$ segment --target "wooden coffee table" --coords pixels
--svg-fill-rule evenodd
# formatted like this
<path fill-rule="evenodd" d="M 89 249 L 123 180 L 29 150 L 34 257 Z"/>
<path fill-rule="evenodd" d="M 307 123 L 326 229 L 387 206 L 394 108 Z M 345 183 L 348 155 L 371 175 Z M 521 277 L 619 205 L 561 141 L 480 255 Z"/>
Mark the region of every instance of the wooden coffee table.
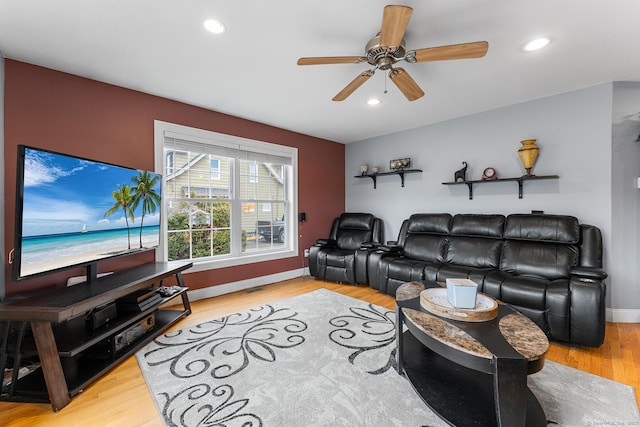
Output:
<path fill-rule="evenodd" d="M 396 295 L 396 351 L 398 372 L 406 375 L 418 393 L 432 410 L 445 420 L 455 426 L 546 426 L 547 422 L 542 407 L 527 386 L 527 375 L 539 371 L 544 366 L 544 356 L 548 348 L 548 339 L 540 328 L 531 320 L 504 303 L 498 301 L 498 316 L 494 319 L 482 322 L 469 322 L 449 319 L 432 314 L 421 306 L 420 294 L 424 289 L 441 286 L 434 282 L 409 282 L 398 288 Z"/>

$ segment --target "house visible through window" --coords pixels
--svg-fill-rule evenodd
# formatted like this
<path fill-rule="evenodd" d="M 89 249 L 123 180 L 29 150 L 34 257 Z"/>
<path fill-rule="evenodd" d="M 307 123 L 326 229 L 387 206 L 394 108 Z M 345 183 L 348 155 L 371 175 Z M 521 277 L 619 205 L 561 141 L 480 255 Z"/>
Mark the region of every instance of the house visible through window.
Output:
<path fill-rule="evenodd" d="M 163 175 L 162 200 L 163 240 L 158 251 L 159 257 L 165 260 L 193 260 L 196 270 L 295 256 L 298 249 L 294 217 L 297 210 L 297 150 L 293 148 L 155 121 L 156 167 Z"/>

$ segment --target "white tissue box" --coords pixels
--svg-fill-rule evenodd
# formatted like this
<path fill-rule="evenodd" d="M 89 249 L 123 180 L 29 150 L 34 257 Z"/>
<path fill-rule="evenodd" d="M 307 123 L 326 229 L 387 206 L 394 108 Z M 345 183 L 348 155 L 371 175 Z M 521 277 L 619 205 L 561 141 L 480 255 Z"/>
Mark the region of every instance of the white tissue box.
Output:
<path fill-rule="evenodd" d="M 448 301 L 454 308 L 465 309 L 475 309 L 477 293 L 477 284 L 471 280 L 467 279 L 446 279 L 447 297 Z"/>

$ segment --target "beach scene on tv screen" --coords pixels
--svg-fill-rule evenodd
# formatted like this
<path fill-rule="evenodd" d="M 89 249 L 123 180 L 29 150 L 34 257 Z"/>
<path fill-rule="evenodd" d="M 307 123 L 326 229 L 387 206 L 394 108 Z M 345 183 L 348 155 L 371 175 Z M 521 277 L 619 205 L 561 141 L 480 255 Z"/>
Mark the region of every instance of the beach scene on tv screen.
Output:
<path fill-rule="evenodd" d="M 120 255 L 125 253 L 144 250 L 158 246 L 159 241 L 160 194 L 161 176 L 155 173 L 135 170 L 54 153 L 25 148 L 20 273 L 22 277 Z"/>

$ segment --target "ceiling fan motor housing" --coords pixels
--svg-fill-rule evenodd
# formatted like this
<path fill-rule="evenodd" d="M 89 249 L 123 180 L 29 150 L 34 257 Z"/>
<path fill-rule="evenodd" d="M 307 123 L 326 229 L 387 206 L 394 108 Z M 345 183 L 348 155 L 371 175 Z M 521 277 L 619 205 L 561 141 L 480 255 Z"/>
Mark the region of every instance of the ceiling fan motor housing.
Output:
<path fill-rule="evenodd" d="M 380 33 L 368 42 L 365 49 L 365 53 L 368 63 L 382 70 L 390 69 L 393 64 L 399 60 L 404 59 L 406 52 L 404 39 L 398 47 L 390 46 L 384 46 L 380 44 Z"/>

